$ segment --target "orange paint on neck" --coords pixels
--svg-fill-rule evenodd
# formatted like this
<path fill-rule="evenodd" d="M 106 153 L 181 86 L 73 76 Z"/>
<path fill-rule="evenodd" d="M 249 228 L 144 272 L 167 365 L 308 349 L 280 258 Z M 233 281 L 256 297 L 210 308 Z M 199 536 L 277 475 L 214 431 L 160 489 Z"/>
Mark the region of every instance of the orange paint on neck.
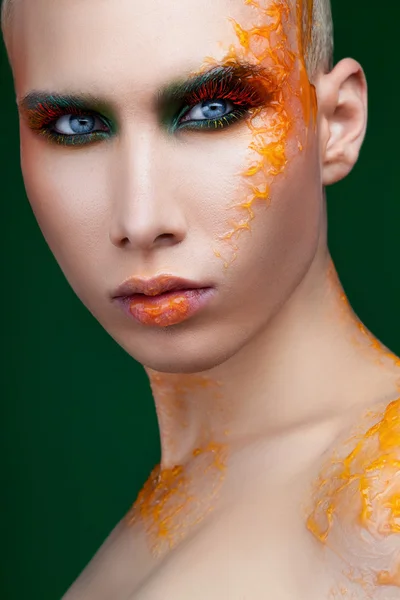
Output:
<path fill-rule="evenodd" d="M 400 367 L 400 358 L 382 344 L 365 326 L 354 313 L 351 307 L 348 299 L 341 286 L 336 270 L 331 260 L 329 266 L 327 273 L 327 284 L 330 292 L 337 300 L 337 311 L 335 311 L 335 319 L 338 313 L 342 317 L 343 324 L 349 328 L 349 332 L 352 336 L 353 344 L 362 350 L 368 351 L 370 355 L 374 360 L 375 364 L 382 366 L 391 362 L 396 367 Z M 369 352 L 373 349 L 373 353 Z"/>
<path fill-rule="evenodd" d="M 194 393 L 199 390 L 207 390 L 210 401 L 216 414 L 210 416 L 213 425 L 221 428 L 227 418 L 226 407 L 221 390 L 222 383 L 202 374 L 186 374 L 160 373 L 147 368 L 151 387 L 155 400 L 161 435 L 162 463 L 154 468 L 127 516 L 128 525 L 139 525 L 145 529 L 151 552 L 157 557 L 178 545 L 214 508 L 225 478 L 226 464 L 229 452 L 228 445 L 210 439 L 210 423 L 198 423 L 199 433 L 197 440 L 197 447 L 193 450 L 193 442 L 190 432 L 189 423 L 195 416 L 196 407 L 191 400 Z M 185 438 L 187 430 L 189 446 L 187 453 L 183 452 L 185 448 Z M 176 430 L 181 430 L 178 440 Z"/>

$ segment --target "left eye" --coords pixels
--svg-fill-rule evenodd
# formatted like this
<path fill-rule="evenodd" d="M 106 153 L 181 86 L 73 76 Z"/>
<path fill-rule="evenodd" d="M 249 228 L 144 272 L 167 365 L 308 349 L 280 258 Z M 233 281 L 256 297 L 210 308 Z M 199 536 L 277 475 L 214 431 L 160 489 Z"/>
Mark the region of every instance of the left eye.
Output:
<path fill-rule="evenodd" d="M 213 120 L 218 119 L 230 113 L 235 108 L 232 102 L 221 99 L 216 99 L 214 100 L 207 100 L 197 104 L 193 107 L 182 117 L 181 122 L 203 120 Z"/>

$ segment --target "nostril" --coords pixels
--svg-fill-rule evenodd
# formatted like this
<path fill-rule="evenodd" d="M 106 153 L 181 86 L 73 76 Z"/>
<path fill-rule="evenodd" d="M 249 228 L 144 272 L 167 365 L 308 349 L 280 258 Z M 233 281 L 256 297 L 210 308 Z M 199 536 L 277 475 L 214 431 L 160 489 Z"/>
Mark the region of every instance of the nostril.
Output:
<path fill-rule="evenodd" d="M 156 241 L 162 241 L 166 240 L 168 241 L 174 238 L 174 235 L 169 233 L 165 233 L 163 234 L 159 234 L 161 235 L 157 236 Z"/>

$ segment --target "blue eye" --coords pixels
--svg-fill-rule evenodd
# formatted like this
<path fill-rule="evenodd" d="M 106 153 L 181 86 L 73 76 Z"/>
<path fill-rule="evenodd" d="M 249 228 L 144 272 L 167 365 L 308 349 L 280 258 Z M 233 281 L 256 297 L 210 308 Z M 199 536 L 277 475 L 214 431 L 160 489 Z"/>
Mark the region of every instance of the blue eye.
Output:
<path fill-rule="evenodd" d="M 60 117 L 53 125 L 53 131 L 63 135 L 83 135 L 92 133 L 95 131 L 105 131 L 106 129 L 105 125 L 100 118 L 93 115 L 76 115 L 68 114 Z M 97 129 L 95 129 L 97 124 Z"/>
<path fill-rule="evenodd" d="M 233 102 L 221 99 L 213 99 L 204 101 L 195 105 L 181 118 L 180 122 L 208 120 L 220 119 L 230 113 L 234 108 Z"/>

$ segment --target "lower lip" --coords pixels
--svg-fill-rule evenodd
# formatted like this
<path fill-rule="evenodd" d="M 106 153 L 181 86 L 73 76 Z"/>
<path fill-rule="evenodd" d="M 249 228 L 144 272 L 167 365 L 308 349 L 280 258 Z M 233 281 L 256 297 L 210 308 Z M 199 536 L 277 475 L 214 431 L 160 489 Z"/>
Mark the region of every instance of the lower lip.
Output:
<path fill-rule="evenodd" d="M 137 294 L 127 297 L 120 297 L 116 299 L 126 314 L 134 318 L 142 324 L 157 327 L 165 327 L 183 322 L 191 317 L 202 309 L 212 297 L 214 293 L 214 288 L 198 288 L 200 289 L 177 290 L 164 293 L 157 296 L 148 296 L 141 294 Z"/>

